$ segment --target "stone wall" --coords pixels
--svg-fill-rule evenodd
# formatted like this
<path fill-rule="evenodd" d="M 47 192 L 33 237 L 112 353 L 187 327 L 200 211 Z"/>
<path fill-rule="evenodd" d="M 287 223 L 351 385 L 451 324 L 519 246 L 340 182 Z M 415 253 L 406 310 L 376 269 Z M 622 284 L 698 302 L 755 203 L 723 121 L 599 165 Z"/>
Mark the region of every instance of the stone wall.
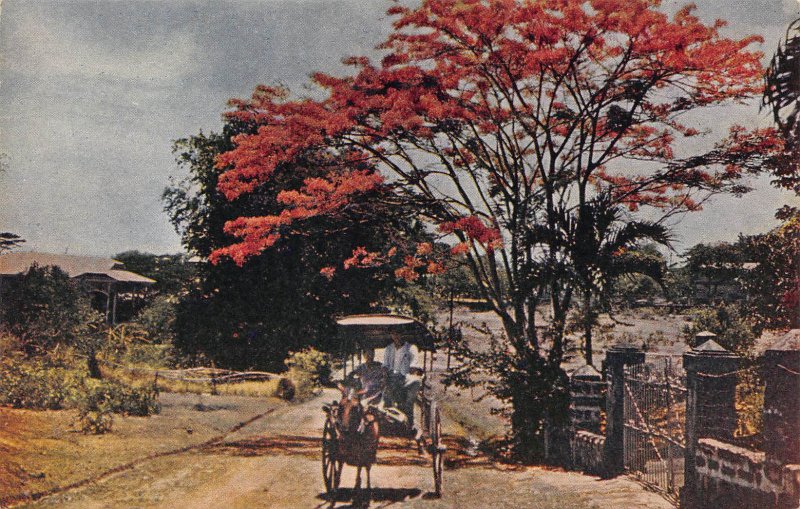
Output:
<path fill-rule="evenodd" d="M 683 484 L 680 494 L 681 507 L 687 509 L 800 509 L 800 365 L 800 350 L 767 350 L 762 358 L 765 384 L 764 415 L 764 452 L 756 451 L 730 444 L 737 421 L 736 398 L 740 358 L 710 340 L 683 354 L 683 365 L 686 370 L 686 402 L 684 431 Z M 591 366 L 584 366 L 571 373 L 571 423 L 559 442 L 570 449 L 557 460 L 564 465 L 596 475 L 611 477 L 625 472 L 624 408 L 626 395 L 624 388 L 625 367 L 644 362 L 644 353 L 633 347 L 622 345 L 607 350 L 604 365 L 604 377 Z"/>
<path fill-rule="evenodd" d="M 590 474 L 601 476 L 605 476 L 604 459 L 605 437 L 601 435 L 587 431 L 577 431 L 571 439 L 572 459 L 572 467 Z"/>
<path fill-rule="evenodd" d="M 773 465 L 767 462 L 765 454 L 729 444 L 718 440 L 705 438 L 698 440 L 695 455 L 695 466 L 697 474 L 697 506 L 702 507 L 757 509 L 776 508 L 787 509 L 800 507 L 800 465 Z"/>

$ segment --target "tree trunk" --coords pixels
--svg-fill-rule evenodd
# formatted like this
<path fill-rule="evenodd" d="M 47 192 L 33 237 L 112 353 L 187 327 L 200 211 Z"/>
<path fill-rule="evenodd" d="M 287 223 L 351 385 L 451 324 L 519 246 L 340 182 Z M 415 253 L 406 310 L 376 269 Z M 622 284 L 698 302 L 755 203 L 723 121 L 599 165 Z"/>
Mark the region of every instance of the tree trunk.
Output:
<path fill-rule="evenodd" d="M 585 342 L 584 346 L 586 363 L 593 366 L 592 339 L 593 316 L 591 306 L 591 290 L 588 289 L 584 291 L 584 338 Z"/>
<path fill-rule="evenodd" d="M 96 353 L 94 351 L 90 351 L 87 357 L 87 366 L 90 378 L 98 379 L 102 379 L 102 374 L 100 370 L 98 361 L 96 357 Z"/>

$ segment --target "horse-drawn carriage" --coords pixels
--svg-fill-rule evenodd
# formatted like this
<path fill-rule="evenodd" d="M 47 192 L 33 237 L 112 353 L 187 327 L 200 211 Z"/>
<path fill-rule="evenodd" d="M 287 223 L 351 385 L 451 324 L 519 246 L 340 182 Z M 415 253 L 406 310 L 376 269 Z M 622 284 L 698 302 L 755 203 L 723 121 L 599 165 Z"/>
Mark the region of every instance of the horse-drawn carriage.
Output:
<path fill-rule="evenodd" d="M 340 484 L 342 468 L 345 464 L 357 467 L 356 487 L 360 488 L 362 468 L 367 470 L 367 488 L 370 489 L 370 468 L 375 462 L 379 436 L 404 437 L 415 441 L 418 453 L 426 452 L 431 456 L 434 484 L 434 494 L 440 497 L 442 486 L 443 456 L 446 449 L 442 442 L 440 410 L 434 397 L 430 378 L 433 366 L 435 348 L 433 336 L 421 323 L 411 318 L 395 315 L 374 315 L 351 315 L 338 320 L 338 335 L 342 346 L 343 366 L 343 376 L 347 378 L 348 358 L 354 370 L 356 356 L 365 350 L 385 348 L 398 336 L 406 342 L 415 345 L 422 355 L 422 368 L 414 371 L 422 380 L 416 396 L 416 411 L 419 415 L 418 429 L 409 424 L 412 419 L 393 418 L 398 415 L 396 410 L 363 405 L 360 391 L 340 385 L 342 400 L 324 406 L 326 417 L 322 440 L 322 461 L 323 477 L 328 497 L 333 500 Z"/>

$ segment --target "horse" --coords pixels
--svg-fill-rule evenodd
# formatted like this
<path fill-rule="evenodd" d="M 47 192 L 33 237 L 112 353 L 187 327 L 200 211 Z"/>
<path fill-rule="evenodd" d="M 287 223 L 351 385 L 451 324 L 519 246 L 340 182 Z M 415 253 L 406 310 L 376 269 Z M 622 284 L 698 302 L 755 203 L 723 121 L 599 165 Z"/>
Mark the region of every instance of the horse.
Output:
<path fill-rule="evenodd" d="M 380 434 L 380 428 L 377 416 L 369 407 L 365 408 L 361 401 L 364 391 L 338 384 L 342 395 L 337 412 L 337 431 L 340 437 L 338 444 L 337 457 L 339 461 L 358 468 L 354 490 L 361 491 L 361 475 L 362 469 L 366 469 L 367 483 L 367 491 L 371 494 L 371 482 L 370 473 L 371 467 L 376 461 L 376 456 Z"/>

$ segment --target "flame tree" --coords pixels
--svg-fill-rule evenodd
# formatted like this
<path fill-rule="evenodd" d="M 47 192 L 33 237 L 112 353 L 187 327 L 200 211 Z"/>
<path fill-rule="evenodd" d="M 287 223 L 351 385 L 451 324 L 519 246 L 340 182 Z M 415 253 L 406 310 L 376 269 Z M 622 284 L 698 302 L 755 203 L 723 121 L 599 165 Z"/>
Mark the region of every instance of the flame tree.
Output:
<path fill-rule="evenodd" d="M 483 296 L 502 320 L 508 343 L 508 379 L 532 380 L 546 364 L 557 374 L 564 354 L 564 327 L 576 294 L 600 289 L 608 263 L 594 263 L 624 252 L 642 238 L 666 236 L 656 228 L 673 215 L 698 209 L 711 193 L 747 191 L 744 182 L 782 142 L 770 129 L 749 131 L 735 125 L 723 139 L 707 142 L 708 150 L 686 154 L 679 149 L 685 139 L 712 135 L 692 126 L 689 113 L 746 100 L 762 91 L 761 54 L 751 47 L 759 38 L 728 39 L 719 32 L 725 23 L 703 24 L 687 6 L 672 16 L 660 12 L 658 0 L 424 0 L 416 7 L 393 6 L 394 30 L 380 47 L 386 53 L 379 64 L 364 58 L 347 58 L 354 70 L 347 77 L 313 74 L 323 98 L 292 98 L 287 90 L 259 85 L 249 100 L 233 100 L 232 118 L 260 125 L 257 132 L 236 137 L 234 149 L 218 157 L 219 188 L 229 200 L 245 195 L 289 169 L 292 161 L 323 150 L 331 162 L 324 176 L 306 179 L 297 189 L 282 192 L 280 213 L 239 217 L 225 226 L 240 241 L 214 252 L 216 259 L 228 256 L 239 263 L 273 245 L 285 233 L 316 216 L 341 214 L 354 196 L 382 186 L 451 241 L 453 256 L 463 256 L 480 284 Z M 429 248 L 405 256 L 397 274 L 411 279 L 424 269 L 439 266 Z M 542 338 L 537 331 L 535 309 L 546 302 L 549 308 L 548 333 Z M 349 260 L 352 267 L 365 257 L 372 261 L 385 254 L 360 251 Z M 506 395 L 516 409 L 528 395 Z M 601 228 L 592 223 L 597 217 L 610 222 Z M 343 263 L 332 259 L 330 271 Z"/>

